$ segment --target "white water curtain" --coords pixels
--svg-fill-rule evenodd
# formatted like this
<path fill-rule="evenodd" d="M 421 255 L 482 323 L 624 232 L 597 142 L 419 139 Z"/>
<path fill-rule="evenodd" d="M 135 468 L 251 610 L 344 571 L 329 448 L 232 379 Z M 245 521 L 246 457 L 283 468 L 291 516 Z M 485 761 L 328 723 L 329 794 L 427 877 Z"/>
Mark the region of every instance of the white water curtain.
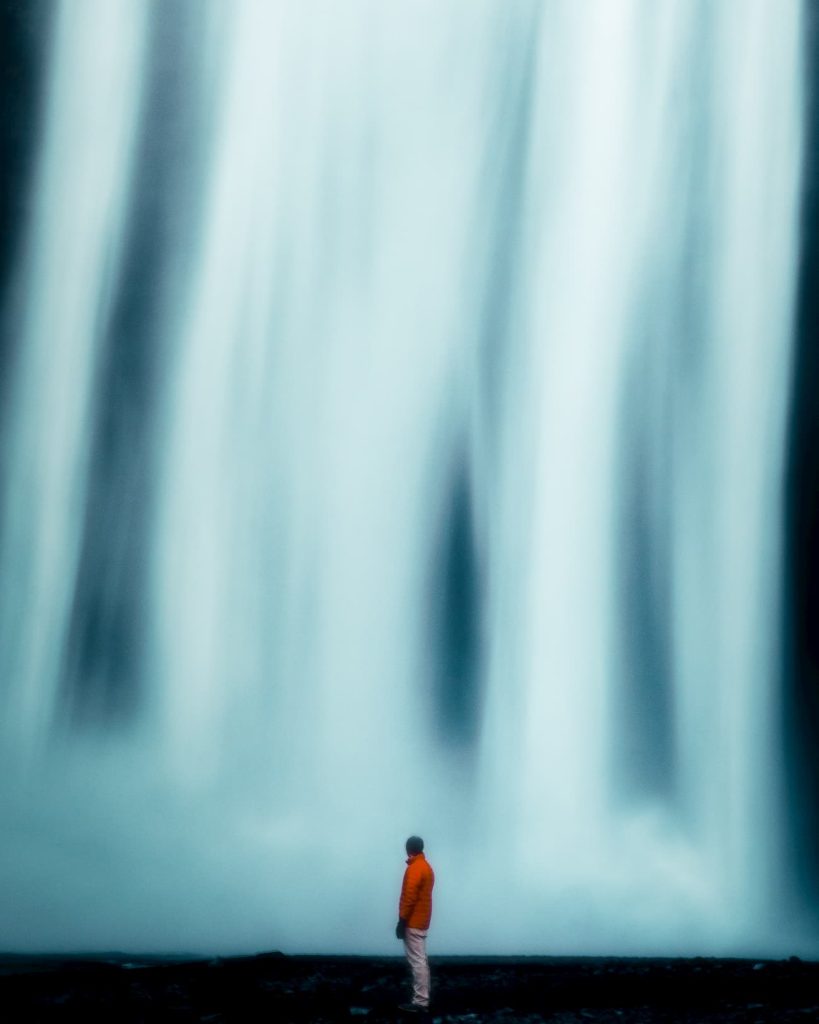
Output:
<path fill-rule="evenodd" d="M 778 733 L 782 484 L 796 263 L 802 103 L 798 0 L 174 0 L 65 0 L 55 5 L 31 224 L 20 263 L 23 309 L 4 422 L 0 603 L 3 761 L 0 806 L 14 838 L 0 851 L 1 879 L 17 915 L 3 927 L 6 947 L 366 952 L 387 950 L 405 835 L 423 833 L 440 881 L 431 941 L 438 952 L 771 952 L 811 940 L 774 928 L 781 804 Z M 175 18 L 189 41 L 175 68 L 184 87 L 174 131 L 196 135 L 197 166 L 184 196 L 194 227 L 162 225 L 173 267 L 149 303 L 161 385 L 148 407 L 154 458 L 140 700 L 127 727 L 71 726 L 60 695 L 86 503 L 95 500 L 90 458 L 111 303 L 132 285 L 122 260 L 135 188 L 151 188 L 137 143 L 152 131 L 146 97 L 159 68 L 155 42 Z M 622 784 L 625 612 L 636 597 L 621 581 L 632 534 L 653 554 L 636 578 L 662 577 L 667 655 L 661 676 L 667 757 L 662 786 Z M 468 545 L 479 584 L 469 739 L 447 738 L 435 683 L 436 581 L 455 477 L 466 480 Z M 641 520 L 631 521 L 623 499 L 625 466 L 639 476 Z"/>

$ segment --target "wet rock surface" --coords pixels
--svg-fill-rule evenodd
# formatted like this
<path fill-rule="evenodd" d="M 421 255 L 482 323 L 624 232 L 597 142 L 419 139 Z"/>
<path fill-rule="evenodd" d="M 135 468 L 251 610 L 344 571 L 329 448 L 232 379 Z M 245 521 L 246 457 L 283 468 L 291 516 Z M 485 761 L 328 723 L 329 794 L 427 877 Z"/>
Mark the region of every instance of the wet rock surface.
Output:
<path fill-rule="evenodd" d="M 397 1009 L 409 996 L 406 965 L 400 958 L 286 956 L 274 953 L 261 956 L 189 961 L 112 955 L 98 958 L 0 957 L 0 1019 L 9 1022 L 63 1021 L 71 1018 L 87 1022 L 191 1021 L 195 1022 L 269 1021 L 296 1022 L 379 1022 L 420 1019 Z M 819 963 L 798 960 L 766 961 L 714 959 L 530 958 L 432 958 L 434 1006 L 426 1020 L 442 1024 L 550 1022 L 554 1024 L 632 1024 L 646 1022 L 751 1024 L 819 1022 Z"/>

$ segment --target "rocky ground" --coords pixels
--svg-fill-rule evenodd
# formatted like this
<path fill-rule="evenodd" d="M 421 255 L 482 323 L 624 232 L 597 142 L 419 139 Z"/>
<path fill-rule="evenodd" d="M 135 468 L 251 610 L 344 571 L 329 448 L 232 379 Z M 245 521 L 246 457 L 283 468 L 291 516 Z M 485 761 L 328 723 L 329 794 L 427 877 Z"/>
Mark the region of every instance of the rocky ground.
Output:
<path fill-rule="evenodd" d="M 413 1019 L 396 1008 L 408 995 L 406 966 L 400 958 L 300 957 L 274 953 L 252 957 L 191 961 L 144 958 L 137 961 L 117 955 L 102 958 L 0 957 L 0 1021 L 32 1023 L 69 1020 L 123 1024 L 153 1021 L 184 1022 L 329 1022 L 359 1020 L 368 1024 Z M 754 1024 L 819 1022 L 819 963 L 798 960 L 760 961 L 712 959 L 512 958 L 432 958 L 434 1004 L 428 1019 L 439 1024 L 546 1022 L 553 1024 L 642 1024 L 648 1022 L 699 1024 Z"/>

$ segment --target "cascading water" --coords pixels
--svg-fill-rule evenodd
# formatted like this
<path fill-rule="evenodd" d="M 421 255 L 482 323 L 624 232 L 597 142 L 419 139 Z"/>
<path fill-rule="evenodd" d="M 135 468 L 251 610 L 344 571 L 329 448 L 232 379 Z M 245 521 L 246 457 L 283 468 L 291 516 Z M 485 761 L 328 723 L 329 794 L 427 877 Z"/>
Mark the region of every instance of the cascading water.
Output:
<path fill-rule="evenodd" d="M 783 467 L 796 264 L 802 102 L 798 0 L 552 0 L 285 2 L 270 0 L 64 0 L 49 11 L 46 87 L 28 220 L 6 315 L 14 337 L 4 376 L 0 606 L 2 880 L 5 948 L 389 950 L 404 836 L 423 833 L 438 874 L 434 949 L 455 952 L 771 952 L 811 947 L 812 938 L 776 920 L 783 881 L 779 639 Z"/>

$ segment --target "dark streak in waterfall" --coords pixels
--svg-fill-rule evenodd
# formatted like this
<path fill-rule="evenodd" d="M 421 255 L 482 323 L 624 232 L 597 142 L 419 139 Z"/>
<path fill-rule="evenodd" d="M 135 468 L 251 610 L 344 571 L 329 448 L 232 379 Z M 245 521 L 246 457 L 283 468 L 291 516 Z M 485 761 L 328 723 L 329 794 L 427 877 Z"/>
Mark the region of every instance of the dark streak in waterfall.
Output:
<path fill-rule="evenodd" d="M 440 734 L 446 745 L 462 751 L 471 747 L 476 739 L 482 702 L 482 609 L 480 564 L 475 545 L 471 491 L 465 459 L 460 459 L 450 478 L 441 537 L 440 555 L 435 564 L 432 600 L 432 646 L 434 651 L 435 697 Z"/>
<path fill-rule="evenodd" d="M 24 305 L 22 268 L 25 264 L 25 238 L 30 225 L 35 196 L 37 147 L 42 133 L 43 105 L 48 77 L 47 58 L 52 32 L 52 6 L 40 0 L 30 0 L 26 3 L 3 0 L 0 4 L 0 436 L 6 437 L 14 425 L 6 422 L 10 415 L 10 391 Z M 11 446 L 4 444 L 0 449 L 0 488 L 5 487 L 6 475 L 5 463 Z M 4 503 L 0 501 L 0 533 L 3 528 Z"/>
<path fill-rule="evenodd" d="M 784 654 L 785 676 L 783 729 L 783 745 L 786 755 L 786 792 L 782 796 L 788 811 L 788 830 L 781 843 L 791 907 L 801 915 L 809 911 L 819 919 L 819 681 L 819 447 L 819 405 L 816 398 L 819 387 L 819 151 L 819 9 L 809 4 L 804 6 L 803 56 L 805 69 L 804 162 L 802 170 L 801 243 L 795 333 L 796 341 L 791 388 L 792 401 L 786 449 L 788 456 L 785 497 L 784 620 Z"/>
<path fill-rule="evenodd" d="M 18 272 L 22 264 L 23 240 L 30 223 L 36 178 L 34 171 L 38 142 L 41 136 L 42 106 L 48 76 L 44 56 L 49 48 L 53 8 L 39 0 L 29 0 L 25 3 L 5 1 L 0 3 L 0 307 L 2 314 L 0 333 L 0 382 L 7 381 L 13 341 L 17 333 L 20 298 L 16 292 L 20 284 Z"/>
<path fill-rule="evenodd" d="M 651 358 L 653 338 L 647 337 L 632 361 L 623 400 L 623 424 L 620 471 L 618 475 L 620 493 L 617 562 L 619 585 L 616 606 L 620 625 L 622 670 L 615 673 L 619 692 L 613 709 L 615 748 L 611 752 L 614 798 L 627 801 L 648 798 L 673 799 L 675 784 L 675 762 L 672 696 L 672 634 L 670 520 L 670 412 L 663 400 L 667 391 L 660 376 L 664 370 Z M 647 379 L 651 390 L 660 389 L 651 407 L 646 406 Z"/>
<path fill-rule="evenodd" d="M 94 394 L 99 396 L 91 438 L 91 459 L 82 548 L 78 569 L 63 672 L 63 708 L 71 722 L 100 723 L 127 721 L 140 702 L 149 597 L 148 565 L 157 470 L 156 416 L 163 402 L 162 348 L 160 344 L 162 306 L 168 285 L 180 272 L 177 253 L 186 251 L 180 240 L 193 222 L 192 195 L 198 193 L 191 168 L 199 168 L 196 129 L 191 127 L 185 85 L 191 57 L 183 6 L 171 4 L 152 20 L 147 81 L 121 268 L 110 320 L 104 328 Z"/>

